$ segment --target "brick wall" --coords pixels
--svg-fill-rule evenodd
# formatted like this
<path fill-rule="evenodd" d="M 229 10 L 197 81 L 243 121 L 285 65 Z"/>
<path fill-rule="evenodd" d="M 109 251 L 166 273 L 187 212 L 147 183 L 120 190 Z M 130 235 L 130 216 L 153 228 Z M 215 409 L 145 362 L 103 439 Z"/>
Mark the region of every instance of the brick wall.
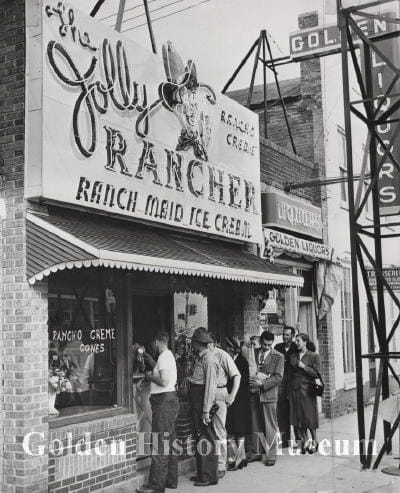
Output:
<path fill-rule="evenodd" d="M 244 283 L 242 286 L 238 285 L 234 291 L 234 298 L 232 318 L 233 321 L 232 326 L 232 335 L 239 338 L 239 340 L 248 340 L 253 335 L 258 335 L 259 331 L 259 302 L 257 298 L 252 295 L 252 286 Z"/>
<path fill-rule="evenodd" d="M 280 147 L 274 143 L 261 137 L 260 140 L 261 182 L 282 190 L 287 183 L 300 182 L 311 180 L 315 177 L 314 165 L 310 162 L 295 155 L 291 152 Z M 311 188 L 303 188 L 301 189 L 293 190 L 291 194 L 310 201 L 316 206 L 320 206 L 320 193 L 319 189 Z"/>
<path fill-rule="evenodd" d="M 71 491 L 78 491 L 82 493 L 87 493 L 111 486 L 131 478 L 136 473 L 136 442 L 135 417 L 131 415 L 122 415 L 110 418 L 68 426 L 51 430 L 49 437 L 51 447 L 48 464 L 49 470 L 49 492 L 64 493 Z M 83 443 L 82 448 L 77 450 L 77 443 Z"/>
<path fill-rule="evenodd" d="M 285 98 L 285 104 L 289 123 L 297 154 L 307 161 L 314 162 L 312 116 L 312 107 L 309 100 L 302 95 L 291 98 Z M 288 151 L 293 153 L 293 151 L 281 104 L 277 103 L 267 109 L 267 138 L 279 146 Z M 264 113 L 260 108 L 259 115 L 260 134 L 264 136 Z"/>
<path fill-rule="evenodd" d="M 4 491 L 47 491 L 47 454 L 36 457 L 25 454 L 22 447 L 23 437 L 30 432 L 40 432 L 47 440 L 47 411 L 48 405 L 47 386 L 47 283 L 41 283 L 32 288 L 26 283 L 25 268 L 25 217 L 26 205 L 23 200 L 24 172 L 24 129 L 25 55 L 24 0 L 0 0 L 0 165 L 1 173 L 0 194 L 5 203 L 5 216 L 2 221 L 2 247 L 1 284 L 3 304 L 1 312 L 2 340 L 2 386 L 3 396 L 2 403 L 3 459 L 2 463 L 3 477 L 2 485 Z"/>
<path fill-rule="evenodd" d="M 269 141 L 261 141 L 262 181 L 269 183 L 274 180 L 274 186 L 282 187 L 282 182 L 298 182 L 325 177 L 325 144 L 321 70 L 320 59 L 310 59 L 300 63 L 300 89 L 294 97 L 289 97 L 285 100 L 290 126 L 294 139 L 297 152 L 302 159 L 297 158 L 291 155 L 291 146 L 281 106 L 277 104 L 268 110 L 267 121 L 268 138 L 285 149 L 278 157 L 279 149 L 274 149 Z M 337 400 L 335 380 L 332 317 L 330 313 L 318 325 L 318 341 L 322 364 L 322 374 L 326 385 L 326 389 L 322 401 L 322 411 L 327 416 L 333 416 L 337 411 Z M 328 218 L 326 186 L 293 190 L 291 193 L 302 197 L 321 207 L 323 224 L 323 239 L 325 244 L 329 244 L 327 223 Z M 299 28 L 304 29 L 318 25 L 318 12 L 311 12 L 299 16 Z M 262 128 L 264 124 L 262 110 L 260 116 L 260 124 Z"/>
<path fill-rule="evenodd" d="M 52 430 L 49 435 L 48 422 L 48 291 L 47 280 L 30 287 L 26 280 L 26 242 L 25 219 L 27 209 L 43 209 L 37 205 L 24 202 L 25 76 L 25 0 L 0 0 L 0 219 L 1 245 L 0 290 L 1 344 L 0 348 L 1 376 L 0 406 L 1 414 L 0 448 L 1 492 L 49 492 L 49 471 L 50 475 L 50 490 L 65 491 L 73 490 L 92 491 L 128 478 L 134 474 L 135 433 L 132 421 L 134 416 L 125 416 L 98 423 L 87 423 L 80 426 L 69 426 L 67 431 L 73 431 L 77 439 L 84 430 L 92 431 L 94 439 L 113 436 L 126 440 L 128 448 L 124 460 L 111 460 L 107 457 L 107 463 L 93 464 L 82 464 L 81 458 L 72 454 L 58 458 L 48 456 L 48 441 L 61 435 L 62 429 Z M 24 438 L 31 432 L 39 433 L 43 447 L 41 453 L 34 455 L 24 451 L 23 444 Z"/>

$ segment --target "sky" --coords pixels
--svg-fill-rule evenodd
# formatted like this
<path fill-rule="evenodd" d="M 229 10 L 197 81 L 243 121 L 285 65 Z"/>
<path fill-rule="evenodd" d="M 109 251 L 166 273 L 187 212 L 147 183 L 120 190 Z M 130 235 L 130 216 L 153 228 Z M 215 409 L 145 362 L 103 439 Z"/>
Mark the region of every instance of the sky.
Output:
<path fill-rule="evenodd" d="M 320 12 L 321 23 L 330 24 L 335 23 L 335 16 L 324 14 L 324 0 L 281 0 L 277 2 L 272 0 L 148 0 L 153 22 L 153 29 L 158 53 L 161 53 L 162 42 L 171 41 L 184 61 L 191 59 L 196 61 L 198 80 L 213 86 L 215 90 L 221 91 L 223 87 L 259 35 L 261 29 L 265 29 L 270 35 L 273 58 L 289 55 L 289 33 L 298 30 L 298 14 L 316 10 Z M 126 0 L 124 19 L 122 30 L 126 35 L 151 51 L 151 46 L 147 26 L 136 27 L 146 22 L 141 0 Z M 95 17 L 111 27 L 115 24 L 119 0 L 106 0 Z M 254 58 L 253 55 L 242 70 L 230 89 L 238 89 L 249 85 Z M 281 80 L 298 76 L 299 66 L 294 63 L 280 68 L 278 73 Z M 95 0 L 69 0 L 79 9 L 89 12 L 96 2 Z M 259 64 L 257 82 L 261 82 L 262 70 Z M 267 75 L 267 82 L 273 82 L 273 75 L 271 71 Z M 166 16 L 159 20 L 155 19 Z"/>

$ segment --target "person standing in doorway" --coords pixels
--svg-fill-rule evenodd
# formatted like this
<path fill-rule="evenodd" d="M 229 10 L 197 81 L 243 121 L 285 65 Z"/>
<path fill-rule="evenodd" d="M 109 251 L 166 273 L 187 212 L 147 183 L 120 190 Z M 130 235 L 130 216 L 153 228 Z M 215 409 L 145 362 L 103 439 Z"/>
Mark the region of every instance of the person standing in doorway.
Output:
<path fill-rule="evenodd" d="M 173 445 L 176 438 L 175 431 L 175 425 L 179 410 L 179 404 L 175 386 L 177 381 L 177 370 L 174 355 L 168 348 L 169 336 L 167 332 L 161 331 L 155 335 L 155 345 L 158 357 L 152 372 L 146 372 L 145 380 L 150 381 L 150 400 L 152 411 L 152 435 L 153 439 L 151 464 L 148 482 L 149 483 L 137 489 L 137 493 L 157 493 L 164 492 L 166 488 L 177 488 L 178 476 L 178 457 L 173 450 Z M 166 449 L 166 438 L 168 438 L 168 444 Z"/>
<path fill-rule="evenodd" d="M 190 388 L 189 393 L 192 415 L 193 426 L 196 440 L 196 459 L 197 473 L 189 478 L 194 482 L 194 486 L 208 486 L 218 484 L 218 470 L 217 437 L 215 430 L 213 413 L 211 412 L 215 406 L 215 402 L 217 387 L 217 381 L 219 366 L 215 357 L 207 347 L 213 340 L 205 328 L 199 327 L 194 332 L 191 340 L 193 351 L 197 355 L 192 369 L 192 374 L 189 378 Z M 206 451 L 203 450 L 203 444 L 206 444 Z"/>
<path fill-rule="evenodd" d="M 283 377 L 284 367 L 284 356 L 273 348 L 274 334 L 265 330 L 260 337 L 261 348 L 256 354 L 256 359 L 259 369 L 255 377 L 251 378 L 251 383 L 259 388 L 261 409 L 263 414 L 265 439 L 265 452 L 264 465 L 271 466 L 275 465 L 277 449 L 279 437 L 279 429 L 277 419 L 277 411 L 278 389 L 280 383 Z"/>
<path fill-rule="evenodd" d="M 281 435 L 281 444 L 283 448 L 288 447 L 290 443 L 291 432 L 290 417 L 290 404 L 288 392 L 289 367 L 290 355 L 291 355 L 297 352 L 297 347 L 293 340 L 295 333 L 295 327 L 284 326 L 282 334 L 283 342 L 276 344 L 274 349 L 284 355 L 284 372 L 283 377 L 278 389 L 277 416 L 279 428 Z M 297 430 L 294 429 L 296 441 L 299 439 Z"/>

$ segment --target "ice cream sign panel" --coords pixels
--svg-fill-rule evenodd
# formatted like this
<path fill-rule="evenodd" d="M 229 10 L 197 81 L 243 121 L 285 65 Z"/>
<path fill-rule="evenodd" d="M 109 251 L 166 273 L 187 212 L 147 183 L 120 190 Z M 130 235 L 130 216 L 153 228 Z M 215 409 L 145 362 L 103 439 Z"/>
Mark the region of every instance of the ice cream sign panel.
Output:
<path fill-rule="evenodd" d="M 28 28 L 28 92 L 26 196 L 30 199 L 54 201 L 167 224 L 178 227 L 259 243 L 262 239 L 261 224 L 258 120 L 256 115 L 223 95 L 217 94 L 211 86 L 201 81 L 201 71 L 192 60 L 184 62 L 171 43 L 164 43 L 161 57 L 155 56 L 134 42 L 63 2 L 45 1 L 38 16 L 39 24 Z"/>

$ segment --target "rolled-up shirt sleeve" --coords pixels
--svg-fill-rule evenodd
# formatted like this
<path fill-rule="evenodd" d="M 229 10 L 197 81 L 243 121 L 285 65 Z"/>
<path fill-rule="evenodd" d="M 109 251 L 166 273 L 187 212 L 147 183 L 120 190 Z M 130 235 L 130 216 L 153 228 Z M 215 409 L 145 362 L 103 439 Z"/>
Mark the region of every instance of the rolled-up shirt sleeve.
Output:
<path fill-rule="evenodd" d="M 228 353 L 225 362 L 226 360 L 227 373 L 229 378 L 231 379 L 235 377 L 236 376 L 240 376 L 240 373 L 238 369 L 236 364 L 233 359 Z"/>
<path fill-rule="evenodd" d="M 203 412 L 209 412 L 212 406 L 215 401 L 215 397 L 217 385 L 218 363 L 214 357 L 209 353 L 202 358 L 203 369 L 205 378 L 205 388 L 203 404 Z"/>

